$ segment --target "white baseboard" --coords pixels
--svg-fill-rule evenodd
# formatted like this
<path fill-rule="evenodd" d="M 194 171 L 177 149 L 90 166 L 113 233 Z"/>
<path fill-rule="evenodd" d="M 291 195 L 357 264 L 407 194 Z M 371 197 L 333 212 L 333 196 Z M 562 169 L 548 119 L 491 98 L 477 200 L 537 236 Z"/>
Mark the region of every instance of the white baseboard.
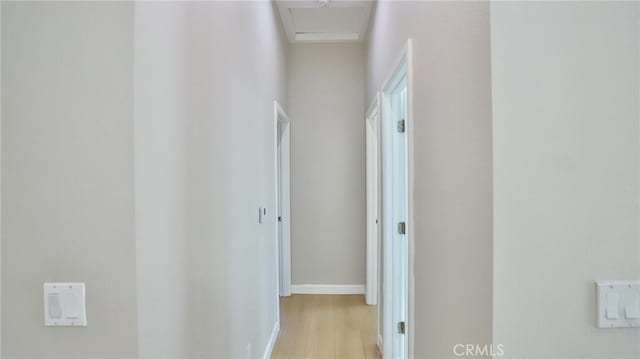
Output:
<path fill-rule="evenodd" d="M 264 352 L 263 359 L 270 359 L 273 350 L 278 337 L 280 327 L 279 326 L 279 321 L 276 321 L 273 328 L 272 332 Z"/>
<path fill-rule="evenodd" d="M 306 284 L 303 285 L 291 285 L 291 290 L 292 294 L 332 294 L 336 295 L 345 294 L 365 294 L 365 284 L 343 285 L 328 285 Z"/>
<path fill-rule="evenodd" d="M 383 340 L 381 335 L 379 334 L 378 333 L 377 340 L 377 345 L 378 349 L 381 354 L 383 353 Z"/>

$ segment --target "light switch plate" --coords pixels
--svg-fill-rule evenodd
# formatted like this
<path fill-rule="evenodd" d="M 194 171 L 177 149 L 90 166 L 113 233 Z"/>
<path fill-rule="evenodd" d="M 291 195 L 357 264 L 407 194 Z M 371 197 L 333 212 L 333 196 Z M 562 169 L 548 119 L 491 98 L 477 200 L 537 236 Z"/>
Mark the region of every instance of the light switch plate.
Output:
<path fill-rule="evenodd" d="M 45 326 L 87 326 L 86 312 L 85 283 L 44 283 L 44 318 Z"/>
<path fill-rule="evenodd" d="M 596 283 L 597 328 L 640 328 L 640 281 L 630 281 L 616 280 L 614 281 L 599 281 Z"/>

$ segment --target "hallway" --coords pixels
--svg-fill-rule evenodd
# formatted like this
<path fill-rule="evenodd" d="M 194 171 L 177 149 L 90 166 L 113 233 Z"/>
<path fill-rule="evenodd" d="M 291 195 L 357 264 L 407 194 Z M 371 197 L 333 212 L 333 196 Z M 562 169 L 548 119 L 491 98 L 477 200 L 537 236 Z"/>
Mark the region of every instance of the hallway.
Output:
<path fill-rule="evenodd" d="M 363 295 L 293 295 L 289 297 L 281 297 L 281 314 L 280 333 L 271 357 L 275 359 L 288 358 L 381 358 L 375 343 L 376 329 L 376 306 L 366 306 Z"/>
<path fill-rule="evenodd" d="M 0 0 L 0 359 L 234 359 L 307 358 L 444 359 L 505 358 L 640 359 L 640 0 L 585 1 L 411 0 L 278 0 L 86 1 Z"/>

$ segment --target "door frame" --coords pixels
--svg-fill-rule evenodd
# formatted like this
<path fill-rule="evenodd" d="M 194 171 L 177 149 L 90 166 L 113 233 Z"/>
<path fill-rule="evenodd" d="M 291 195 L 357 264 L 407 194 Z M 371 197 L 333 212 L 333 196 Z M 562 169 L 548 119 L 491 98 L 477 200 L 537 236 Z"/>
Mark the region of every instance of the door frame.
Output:
<path fill-rule="evenodd" d="M 291 295 L 291 211 L 290 192 L 291 132 L 291 123 L 287 114 L 278 102 L 274 100 L 274 143 L 275 203 L 275 217 L 274 226 L 277 249 L 277 297 Z M 282 139 L 280 138 L 279 125 L 284 127 L 282 133 Z M 279 318 L 279 299 L 277 305 Z"/>
<path fill-rule="evenodd" d="M 413 79 L 412 40 L 408 39 L 401 52 L 383 83 L 381 101 L 382 145 L 383 175 L 382 185 L 383 195 L 382 200 L 383 208 L 382 223 L 383 243 L 383 318 L 384 322 L 383 335 L 383 358 L 410 358 L 414 357 L 414 250 L 414 170 L 413 131 L 414 127 L 413 98 Z M 394 170 L 392 159 L 395 153 L 392 138 L 396 130 L 396 124 L 390 110 L 391 93 L 397 84 L 397 78 L 406 76 L 407 96 L 406 102 L 407 114 L 405 121 L 406 145 L 406 238 L 406 254 L 398 253 L 398 247 L 394 241 L 394 232 L 397 228 L 393 214 Z M 402 337 L 398 332 L 397 323 L 400 319 L 406 322 L 406 337 Z M 406 282 L 406 293 L 395 293 L 393 289 L 402 281 Z M 401 307 L 399 301 L 403 302 Z"/>
<path fill-rule="evenodd" d="M 379 257 L 381 210 L 381 171 L 382 167 L 381 154 L 381 139 L 379 93 L 377 93 L 371 105 L 368 110 L 365 118 L 366 134 L 366 181 L 367 203 L 366 209 L 367 221 L 366 264 L 366 304 L 371 305 L 377 305 L 379 296 Z M 372 213 L 372 208 L 375 208 L 375 213 Z"/>

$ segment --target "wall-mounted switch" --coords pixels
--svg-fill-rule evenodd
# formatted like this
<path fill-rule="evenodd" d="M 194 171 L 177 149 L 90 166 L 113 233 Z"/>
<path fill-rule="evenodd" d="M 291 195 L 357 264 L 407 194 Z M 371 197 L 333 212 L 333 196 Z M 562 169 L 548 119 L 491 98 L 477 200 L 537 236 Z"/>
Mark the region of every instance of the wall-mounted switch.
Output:
<path fill-rule="evenodd" d="M 45 326 L 87 326 L 86 311 L 85 283 L 44 283 L 44 316 Z"/>
<path fill-rule="evenodd" d="M 626 296 L 624 304 L 625 308 L 625 319 L 640 319 L 640 291 L 635 291 L 637 292 L 633 292 Z"/>
<path fill-rule="evenodd" d="M 640 327 L 640 304 L 638 303 L 640 299 L 640 281 L 600 281 L 596 282 L 597 310 L 597 327 L 602 328 Z"/>
<path fill-rule="evenodd" d="M 49 313 L 48 317 L 54 319 L 61 319 L 62 317 L 62 309 L 60 301 L 60 293 L 51 293 L 49 294 L 48 295 L 48 305 Z"/>
<path fill-rule="evenodd" d="M 606 315 L 607 319 L 618 319 L 619 315 L 619 295 L 615 293 L 608 293 L 606 296 Z"/>

